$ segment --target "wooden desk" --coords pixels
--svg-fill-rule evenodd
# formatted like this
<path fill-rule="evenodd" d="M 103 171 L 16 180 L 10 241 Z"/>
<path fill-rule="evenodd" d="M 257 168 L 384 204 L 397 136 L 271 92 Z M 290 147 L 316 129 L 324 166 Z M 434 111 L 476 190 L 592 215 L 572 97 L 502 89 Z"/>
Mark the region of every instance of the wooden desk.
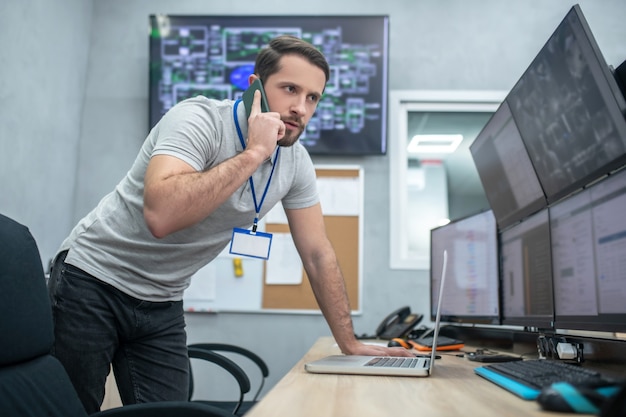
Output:
<path fill-rule="evenodd" d="M 428 416 L 499 416 L 537 416 L 554 417 L 557 413 L 541 411 L 537 402 L 523 400 L 490 382 L 474 374 L 473 370 L 478 364 L 455 356 L 455 352 L 442 352 L 442 359 L 437 360 L 433 374 L 429 377 L 392 377 L 312 374 L 304 371 L 305 362 L 340 352 L 331 337 L 319 339 L 309 351 L 245 417 L 328 417 L 335 416 L 339 417 Z M 559 417 L 574 416 L 577 414 L 558 413 Z"/>

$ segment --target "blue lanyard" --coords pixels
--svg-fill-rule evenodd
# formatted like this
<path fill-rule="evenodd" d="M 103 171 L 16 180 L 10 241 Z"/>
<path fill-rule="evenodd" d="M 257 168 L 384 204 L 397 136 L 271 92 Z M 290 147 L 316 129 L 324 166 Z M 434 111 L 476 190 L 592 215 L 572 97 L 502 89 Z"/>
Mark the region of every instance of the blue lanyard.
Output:
<path fill-rule="evenodd" d="M 258 223 L 258 219 L 261 208 L 268 191 L 269 187 L 278 158 L 280 149 L 280 147 L 277 147 L 276 152 L 272 166 L 269 178 L 259 204 L 257 202 L 255 190 L 252 175 L 249 179 L 250 186 L 256 213 L 252 229 L 252 232 L 255 233 L 257 229 Z M 237 108 L 242 99 L 240 99 L 235 102 L 233 112 L 234 120 L 237 131 L 241 144 L 244 150 L 246 146 L 238 120 L 237 113 Z"/>

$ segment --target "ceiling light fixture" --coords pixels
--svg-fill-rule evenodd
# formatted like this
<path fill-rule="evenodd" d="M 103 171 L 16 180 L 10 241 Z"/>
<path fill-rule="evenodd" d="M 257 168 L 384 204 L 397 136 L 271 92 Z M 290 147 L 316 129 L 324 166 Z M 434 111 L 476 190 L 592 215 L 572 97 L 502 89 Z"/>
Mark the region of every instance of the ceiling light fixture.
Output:
<path fill-rule="evenodd" d="M 429 135 L 417 135 L 413 136 L 407 147 L 407 151 L 410 153 L 415 153 L 419 154 L 426 153 L 442 153 L 449 154 L 454 152 L 462 141 L 464 136 L 460 134 L 431 134 Z"/>

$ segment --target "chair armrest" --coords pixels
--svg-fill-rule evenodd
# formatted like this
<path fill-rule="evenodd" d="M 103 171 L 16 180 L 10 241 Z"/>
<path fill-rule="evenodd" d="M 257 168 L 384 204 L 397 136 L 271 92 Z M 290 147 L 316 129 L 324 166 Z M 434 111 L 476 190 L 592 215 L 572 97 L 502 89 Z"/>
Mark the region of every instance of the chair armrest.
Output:
<path fill-rule="evenodd" d="M 218 353 L 195 346 L 188 346 L 188 355 L 191 361 L 192 358 L 205 360 L 213 363 L 221 367 L 232 375 L 236 380 L 240 388 L 238 403 L 233 412 L 233 414 L 237 413 L 243 402 L 245 394 L 249 392 L 251 388 L 250 380 L 243 369 L 230 359 Z M 190 401 L 193 393 L 193 382 L 192 369 L 190 365 L 190 378 L 189 397 Z"/>
<path fill-rule="evenodd" d="M 181 401 L 165 401 L 163 402 L 143 403 L 123 406 L 102 411 L 90 415 L 90 417 L 234 417 L 231 413 L 216 407 L 201 403 Z"/>
<path fill-rule="evenodd" d="M 197 343 L 189 345 L 189 347 L 197 347 L 205 350 L 216 351 L 225 351 L 237 353 L 243 355 L 247 357 L 257 364 L 261 370 L 263 377 L 267 377 L 269 374 L 269 370 L 266 364 L 263 359 L 253 352 L 245 348 L 236 345 L 221 343 Z"/>

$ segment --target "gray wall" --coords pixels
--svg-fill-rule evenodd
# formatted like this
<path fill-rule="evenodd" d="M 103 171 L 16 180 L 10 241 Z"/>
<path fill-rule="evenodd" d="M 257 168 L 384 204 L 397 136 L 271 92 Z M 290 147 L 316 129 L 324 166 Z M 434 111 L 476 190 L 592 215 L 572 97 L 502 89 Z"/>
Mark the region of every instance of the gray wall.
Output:
<path fill-rule="evenodd" d="M 62 1 L 26 0 L 0 4 L 0 48 L 3 64 L 0 68 L 0 211 L 28 225 L 37 239 L 45 263 L 76 221 L 89 211 L 125 174 L 146 134 L 148 86 L 148 15 L 153 13 L 188 14 L 386 14 L 390 16 L 390 89 L 509 90 L 573 3 L 565 0 L 389 0 L 357 0 L 302 2 L 240 0 L 234 2 L 202 0 L 66 0 Z M 428 272 L 389 270 L 389 205 L 386 191 L 389 187 L 389 161 L 388 157 L 315 158 L 316 163 L 362 164 L 365 174 L 365 206 L 363 314 L 354 318 L 357 333 L 372 332 L 381 317 L 391 309 L 406 304 L 425 315 L 428 310 Z M 267 390 L 295 363 L 319 336 L 330 334 L 321 316 L 314 315 L 246 314 L 188 315 L 189 341 L 227 341 L 252 347 L 269 362 L 271 374 Z M 626 3 L 622 0 L 579 0 L 583 10 L 608 63 L 616 65 L 626 59 L 625 30 Z"/>
<path fill-rule="evenodd" d="M 61 239 L 73 225 L 75 218 L 73 211 L 74 191 L 80 147 L 81 118 L 85 93 L 85 79 L 88 72 L 87 63 L 92 24 L 92 2 L 80 0 L 68 0 L 53 2 L 46 0 L 29 0 L 25 1 L 4 1 L 0 3 L 0 153 L 0 212 L 29 226 L 38 243 L 44 259 L 51 257 Z"/>

